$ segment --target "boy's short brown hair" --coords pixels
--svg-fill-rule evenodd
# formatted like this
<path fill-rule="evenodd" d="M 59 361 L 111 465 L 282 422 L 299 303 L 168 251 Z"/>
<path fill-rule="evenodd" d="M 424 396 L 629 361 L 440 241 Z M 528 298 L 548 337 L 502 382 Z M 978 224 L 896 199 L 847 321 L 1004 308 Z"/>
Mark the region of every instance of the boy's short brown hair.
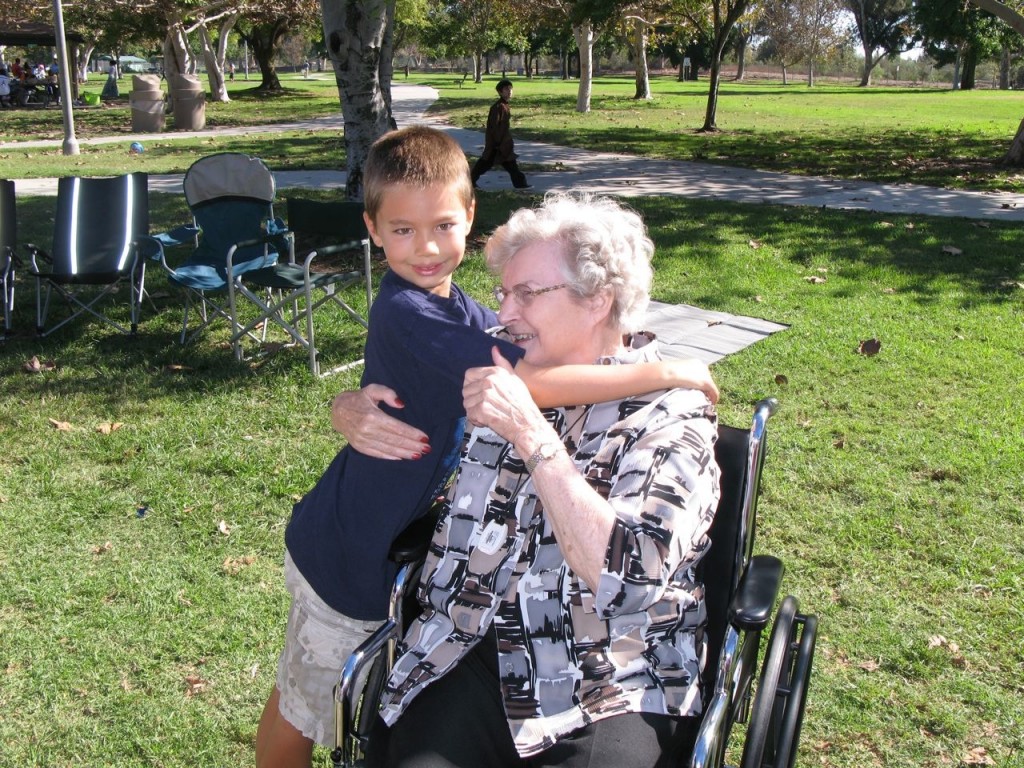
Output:
<path fill-rule="evenodd" d="M 385 134 L 375 141 L 369 152 L 363 168 L 364 204 L 367 215 L 374 220 L 381 206 L 384 193 L 389 186 L 397 184 L 409 184 L 417 187 L 444 186 L 455 189 L 468 211 L 475 199 L 469 165 L 463 151 L 456 141 L 442 131 L 425 126 L 411 126 Z"/>

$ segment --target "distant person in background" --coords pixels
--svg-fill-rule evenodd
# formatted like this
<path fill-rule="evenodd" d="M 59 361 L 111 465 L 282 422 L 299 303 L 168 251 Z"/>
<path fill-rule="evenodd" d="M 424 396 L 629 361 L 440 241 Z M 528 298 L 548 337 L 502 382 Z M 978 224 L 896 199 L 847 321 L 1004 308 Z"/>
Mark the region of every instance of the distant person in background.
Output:
<path fill-rule="evenodd" d="M 11 80 L 7 73 L 6 69 L 0 66 L 0 107 L 12 106 L 11 93 Z"/>
<path fill-rule="evenodd" d="M 14 79 L 20 80 L 23 79 L 23 69 L 20 58 L 15 58 L 14 62 L 11 69 L 11 73 Z"/>
<path fill-rule="evenodd" d="M 228 72 L 229 74 L 229 80 L 233 81 L 234 80 L 235 72 L 235 67 L 234 63 L 230 63 Z"/>
<path fill-rule="evenodd" d="M 531 186 L 517 164 L 516 155 L 510 129 L 510 102 L 513 86 L 511 81 L 503 78 L 495 85 L 500 98 L 490 108 L 485 131 L 485 144 L 483 153 L 474 165 L 471 174 L 474 188 L 482 175 L 492 168 L 495 163 L 500 163 L 509 174 L 514 187 L 518 189 L 530 189 Z"/>

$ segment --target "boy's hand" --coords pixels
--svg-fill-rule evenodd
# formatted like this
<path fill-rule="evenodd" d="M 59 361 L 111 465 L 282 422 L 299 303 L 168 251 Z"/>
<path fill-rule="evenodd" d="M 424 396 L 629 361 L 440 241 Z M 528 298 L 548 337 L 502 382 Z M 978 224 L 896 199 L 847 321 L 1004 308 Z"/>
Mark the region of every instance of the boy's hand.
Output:
<path fill-rule="evenodd" d="M 713 405 L 719 401 L 719 390 L 713 379 L 708 364 L 694 358 L 682 360 L 667 360 L 662 362 L 670 387 L 699 389 L 704 392 Z"/>
<path fill-rule="evenodd" d="M 391 460 L 416 459 L 431 451 L 427 436 L 421 431 L 383 412 L 379 407 L 380 402 L 395 408 L 401 408 L 405 405 L 390 388 L 381 385 L 371 384 L 360 390 L 341 392 L 332 403 L 332 426 L 347 439 L 350 445 L 362 453 L 375 458 Z"/>

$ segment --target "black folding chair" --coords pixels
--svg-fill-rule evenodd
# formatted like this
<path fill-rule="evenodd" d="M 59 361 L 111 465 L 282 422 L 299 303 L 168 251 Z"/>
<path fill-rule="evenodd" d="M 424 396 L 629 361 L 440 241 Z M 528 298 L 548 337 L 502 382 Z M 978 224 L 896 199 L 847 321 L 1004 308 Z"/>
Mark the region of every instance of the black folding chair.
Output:
<path fill-rule="evenodd" d="M 14 181 L 0 179 L 0 288 L 2 292 L 3 316 L 3 339 L 10 333 L 14 303 L 15 268 L 21 264 L 16 254 L 17 234 L 15 191 Z"/>
<path fill-rule="evenodd" d="M 32 276 L 36 279 L 37 317 L 37 333 L 42 336 L 48 335 L 86 312 L 123 333 L 136 334 L 144 289 L 145 260 L 140 257 L 141 240 L 149 234 L 148 175 L 142 172 L 107 178 L 64 177 L 59 179 L 52 250 L 47 251 L 36 245 L 28 244 Z M 99 310 L 97 306 L 101 300 L 117 291 L 124 282 L 129 285 L 130 323 L 128 329 Z M 53 294 L 64 299 L 71 309 L 71 314 L 50 327 L 46 326 Z"/>
<path fill-rule="evenodd" d="M 365 329 L 372 299 L 372 286 L 370 242 L 363 218 L 363 203 L 346 201 L 319 201 L 287 198 L 287 224 L 289 236 L 289 260 L 242 274 L 235 290 L 258 308 L 258 315 L 239 327 L 239 336 L 263 324 L 272 323 L 285 331 L 293 342 L 307 349 L 310 371 L 314 376 L 342 371 L 362 362 L 355 361 L 322 371 L 316 342 L 314 316 L 321 307 L 336 306 Z M 366 318 L 342 297 L 342 292 L 351 287 L 361 287 L 365 292 Z M 324 265 L 338 260 L 345 253 L 353 253 L 356 263 L 335 268 Z M 296 248 L 305 253 L 300 264 L 296 260 Z"/>

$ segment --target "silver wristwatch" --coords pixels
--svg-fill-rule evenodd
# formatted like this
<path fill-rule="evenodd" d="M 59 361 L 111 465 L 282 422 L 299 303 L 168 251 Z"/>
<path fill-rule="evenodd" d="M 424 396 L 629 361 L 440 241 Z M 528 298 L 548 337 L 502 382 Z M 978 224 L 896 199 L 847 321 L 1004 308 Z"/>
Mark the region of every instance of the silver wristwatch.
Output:
<path fill-rule="evenodd" d="M 563 447 L 562 443 L 558 442 L 546 442 L 540 444 L 532 454 L 525 462 L 525 466 L 528 472 L 532 473 L 538 465 L 542 462 L 553 458 Z"/>

